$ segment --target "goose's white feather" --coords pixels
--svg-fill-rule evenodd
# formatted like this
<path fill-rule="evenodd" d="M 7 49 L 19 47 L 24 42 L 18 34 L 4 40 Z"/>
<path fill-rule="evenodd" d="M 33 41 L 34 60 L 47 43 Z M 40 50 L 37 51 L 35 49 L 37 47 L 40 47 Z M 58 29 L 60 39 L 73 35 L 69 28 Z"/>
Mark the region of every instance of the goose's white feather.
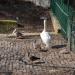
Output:
<path fill-rule="evenodd" d="M 43 43 L 47 45 L 45 46 L 49 46 L 51 38 L 50 34 L 49 33 L 49 32 L 42 31 L 44 32 L 40 33 L 40 37 L 41 37 Z"/>
<path fill-rule="evenodd" d="M 47 32 L 42 31 L 44 32 L 40 33 L 41 38 L 43 42 L 43 43 L 47 43 L 50 42 L 51 38 L 50 34 Z"/>
<path fill-rule="evenodd" d="M 41 34 L 40 32 L 40 36 L 42 40 L 42 42 L 47 46 L 45 47 L 49 47 L 51 39 L 51 37 L 49 33 L 50 32 L 45 31 L 47 30 L 46 27 L 46 20 L 44 20 L 44 30 L 43 30 Z"/>

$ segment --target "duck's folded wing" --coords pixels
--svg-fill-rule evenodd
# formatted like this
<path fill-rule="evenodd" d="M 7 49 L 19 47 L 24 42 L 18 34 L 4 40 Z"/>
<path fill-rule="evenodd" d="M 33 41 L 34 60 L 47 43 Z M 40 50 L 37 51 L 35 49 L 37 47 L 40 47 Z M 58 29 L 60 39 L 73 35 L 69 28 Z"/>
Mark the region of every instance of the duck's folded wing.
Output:
<path fill-rule="evenodd" d="M 47 32 L 45 32 L 44 36 L 45 38 L 50 40 L 51 38 L 50 34 Z"/>
<path fill-rule="evenodd" d="M 47 32 L 42 33 L 40 35 L 42 40 L 45 41 L 51 40 L 51 37 L 49 33 Z"/>

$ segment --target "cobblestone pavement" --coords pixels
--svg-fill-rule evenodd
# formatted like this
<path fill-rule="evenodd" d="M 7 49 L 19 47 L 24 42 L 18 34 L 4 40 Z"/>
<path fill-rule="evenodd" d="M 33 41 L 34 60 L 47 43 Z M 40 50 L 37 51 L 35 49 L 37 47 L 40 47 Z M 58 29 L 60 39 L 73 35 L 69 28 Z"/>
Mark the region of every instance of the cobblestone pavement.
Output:
<path fill-rule="evenodd" d="M 0 42 L 0 75 L 61 75 L 59 74 L 64 75 L 75 75 L 73 74 L 75 69 L 74 70 L 75 66 L 75 54 L 71 52 L 68 54 L 60 54 L 60 51 L 67 48 L 66 43 L 67 43 L 65 39 L 64 41 L 64 37 L 63 39 L 62 36 L 58 35 L 52 35 L 51 45 L 50 49 L 47 49 L 49 50 L 45 52 L 44 49 L 46 48 L 43 48 L 44 46 L 41 42 L 41 40 L 39 36 L 37 37 L 32 37 L 28 39 L 28 37 L 24 39 L 8 38 L 4 38 L 2 39 L 1 37 Z M 36 39 L 36 45 L 40 44 L 41 48 L 42 46 L 42 50 L 38 49 L 40 48 L 34 49 L 34 42 Z M 32 61 L 30 60 L 30 56 L 35 56 L 39 58 L 41 58 L 35 61 Z"/>

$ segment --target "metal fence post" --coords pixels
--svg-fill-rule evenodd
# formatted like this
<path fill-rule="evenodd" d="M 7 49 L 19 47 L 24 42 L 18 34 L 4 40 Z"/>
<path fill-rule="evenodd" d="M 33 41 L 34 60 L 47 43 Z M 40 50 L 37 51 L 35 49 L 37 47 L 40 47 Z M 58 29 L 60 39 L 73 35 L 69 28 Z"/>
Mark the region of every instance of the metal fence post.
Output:
<path fill-rule="evenodd" d="M 68 23 L 67 31 L 67 35 L 68 41 L 67 46 L 70 51 L 71 49 L 71 28 L 70 19 L 68 15 L 68 19 L 67 23 L 68 21 L 67 25 Z"/>

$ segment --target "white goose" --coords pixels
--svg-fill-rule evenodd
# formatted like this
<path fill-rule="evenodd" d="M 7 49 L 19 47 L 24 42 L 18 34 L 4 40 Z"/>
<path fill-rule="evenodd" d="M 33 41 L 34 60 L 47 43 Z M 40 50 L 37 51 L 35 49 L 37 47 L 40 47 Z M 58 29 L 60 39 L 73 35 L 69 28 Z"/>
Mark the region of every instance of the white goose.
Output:
<path fill-rule="evenodd" d="M 44 30 L 43 30 L 41 34 L 40 32 L 40 38 L 41 36 L 42 41 L 46 46 L 46 48 L 49 48 L 51 39 L 51 37 L 49 33 L 48 31 L 47 33 L 47 27 L 46 23 L 47 19 L 46 17 L 42 17 L 41 19 L 44 19 Z"/>

